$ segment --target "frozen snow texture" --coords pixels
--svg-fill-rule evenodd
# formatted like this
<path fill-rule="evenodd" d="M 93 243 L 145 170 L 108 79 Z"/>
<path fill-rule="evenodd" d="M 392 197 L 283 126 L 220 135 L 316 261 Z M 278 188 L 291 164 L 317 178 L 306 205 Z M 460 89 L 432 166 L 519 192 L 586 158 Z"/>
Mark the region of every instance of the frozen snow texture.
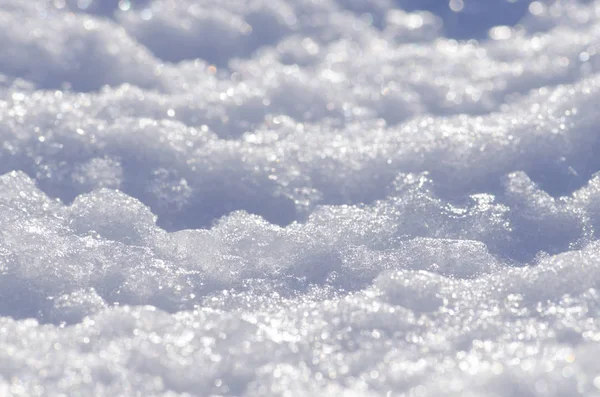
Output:
<path fill-rule="evenodd" d="M 209 396 L 577 396 L 600 396 L 600 154 L 600 57 L 600 1 L 583 1 L 243 0 L 0 0 L 0 396 Z"/>

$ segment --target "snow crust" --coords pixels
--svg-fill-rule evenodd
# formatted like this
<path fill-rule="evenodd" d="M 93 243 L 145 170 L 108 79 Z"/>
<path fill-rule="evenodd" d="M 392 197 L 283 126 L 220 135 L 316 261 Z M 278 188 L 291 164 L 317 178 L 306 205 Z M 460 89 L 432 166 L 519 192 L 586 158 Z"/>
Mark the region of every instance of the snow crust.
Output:
<path fill-rule="evenodd" d="M 600 1 L 501 1 L 275 0 L 0 0 L 0 396 L 579 396 L 600 396 L 600 145 Z"/>

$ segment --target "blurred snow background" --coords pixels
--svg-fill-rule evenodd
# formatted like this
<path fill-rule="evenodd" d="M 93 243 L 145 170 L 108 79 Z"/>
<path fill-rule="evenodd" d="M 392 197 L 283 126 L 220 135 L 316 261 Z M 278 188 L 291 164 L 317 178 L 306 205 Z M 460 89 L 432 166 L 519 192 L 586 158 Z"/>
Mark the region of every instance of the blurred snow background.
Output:
<path fill-rule="evenodd" d="M 0 0 L 0 396 L 414 396 L 600 396 L 600 173 L 600 1 L 552 0 Z"/>

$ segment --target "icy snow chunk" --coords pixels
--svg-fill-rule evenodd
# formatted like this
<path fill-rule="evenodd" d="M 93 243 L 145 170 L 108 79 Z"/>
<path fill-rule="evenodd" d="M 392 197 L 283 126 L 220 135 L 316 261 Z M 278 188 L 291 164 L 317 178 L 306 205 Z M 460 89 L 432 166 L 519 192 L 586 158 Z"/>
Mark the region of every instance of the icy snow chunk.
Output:
<path fill-rule="evenodd" d="M 597 236 L 597 231 L 600 231 L 600 174 L 596 173 L 590 180 L 587 185 L 574 192 L 571 200 L 566 199 L 567 205 L 575 212 L 583 211 L 583 215 L 589 223 L 589 227 L 593 229 L 588 232 L 594 233 L 594 237 Z"/>
<path fill-rule="evenodd" d="M 585 222 L 580 210 L 574 210 L 540 190 L 523 172 L 510 174 L 507 178 L 506 187 L 507 204 L 511 207 L 511 222 L 514 232 L 513 243 L 511 247 L 515 252 L 517 258 L 522 257 L 518 251 L 523 250 L 531 255 L 541 250 L 552 253 L 562 252 L 566 250 L 579 240 L 587 237 Z"/>
<path fill-rule="evenodd" d="M 405 262 L 405 268 L 422 269 L 437 273 L 449 277 L 469 278 L 492 272 L 498 269 L 499 265 L 495 258 L 487 252 L 485 245 L 479 242 L 463 240 L 451 240 L 439 239 L 417 238 L 402 244 L 400 258 L 400 263 Z"/>
<path fill-rule="evenodd" d="M 131 244 L 140 244 L 153 237 L 153 228 L 156 218 L 147 207 L 138 201 L 120 192 L 106 189 L 101 189 L 91 193 L 79 196 L 75 200 L 69 210 L 72 215 L 70 225 L 76 233 L 83 235 L 90 233 L 96 233 L 100 236 L 109 240 L 125 242 Z"/>
<path fill-rule="evenodd" d="M 540 260 L 537 266 L 509 272 L 499 281 L 508 285 L 530 302 L 535 302 L 549 300 L 555 301 L 567 294 L 574 296 L 584 293 L 591 288 L 599 289 L 598 278 L 600 270 L 598 243 L 594 242 L 583 249 L 578 251 L 564 252 L 554 256 L 546 256 Z"/>
<path fill-rule="evenodd" d="M 52 211 L 56 211 L 59 205 L 57 201 L 49 199 L 45 194 L 36 187 L 34 181 L 21 171 L 14 171 L 0 176 L 0 205 L 21 211 L 29 216 L 39 216 Z"/>
<path fill-rule="evenodd" d="M 332 276 L 332 283 L 343 286 L 347 290 L 362 288 L 370 283 L 380 275 L 390 270 L 422 270 L 452 278 L 474 278 L 497 271 L 503 266 L 494 256 L 489 253 L 485 245 L 475 241 L 425 238 L 417 238 L 395 244 L 393 248 L 378 250 L 370 249 L 364 246 L 356 246 L 343 252 L 343 266 Z"/>
<path fill-rule="evenodd" d="M 383 249 L 392 247 L 399 242 L 416 236 L 423 237 L 471 239 L 481 240 L 491 245 L 500 243 L 507 238 L 510 231 L 510 224 L 507 218 L 508 207 L 494 202 L 494 197 L 473 195 L 466 207 L 458 207 L 445 202 L 435 195 L 431 188 L 432 181 L 424 174 L 400 174 L 396 181 L 404 181 L 395 187 L 386 199 L 377 201 L 370 206 L 327 206 L 319 207 L 312 212 L 306 223 L 306 227 L 315 228 L 316 233 L 323 233 L 322 238 L 339 242 L 351 241 L 357 244 L 364 244 L 366 240 L 369 245 Z"/>

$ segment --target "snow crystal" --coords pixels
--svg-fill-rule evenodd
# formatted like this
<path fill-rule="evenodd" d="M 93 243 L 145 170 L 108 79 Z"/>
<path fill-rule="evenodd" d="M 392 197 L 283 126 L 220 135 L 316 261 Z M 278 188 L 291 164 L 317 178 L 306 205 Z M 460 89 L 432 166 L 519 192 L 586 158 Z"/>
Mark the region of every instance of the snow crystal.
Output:
<path fill-rule="evenodd" d="M 486 1 L 340 0 L 177 0 L 0 0 L 0 213 L 0 396 L 116 395 L 179 396 L 488 396 L 600 396 L 599 329 L 600 303 L 600 135 L 596 105 L 600 100 L 600 2 L 590 0 Z"/>

